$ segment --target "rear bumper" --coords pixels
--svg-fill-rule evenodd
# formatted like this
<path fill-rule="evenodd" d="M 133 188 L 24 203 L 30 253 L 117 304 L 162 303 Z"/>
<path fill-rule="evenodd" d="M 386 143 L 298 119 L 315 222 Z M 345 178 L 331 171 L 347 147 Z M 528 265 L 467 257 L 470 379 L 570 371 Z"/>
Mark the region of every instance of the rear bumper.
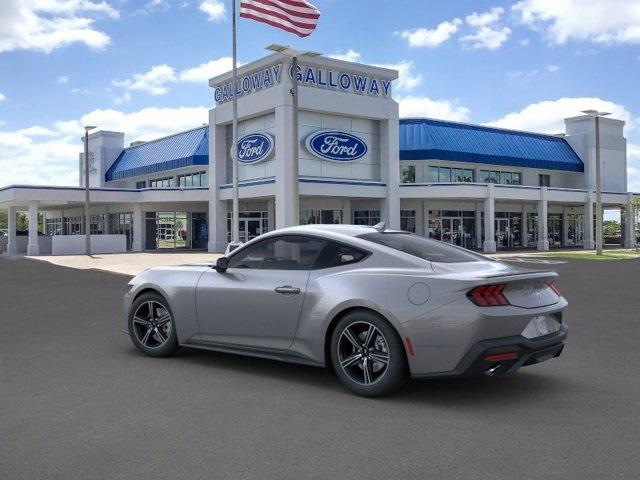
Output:
<path fill-rule="evenodd" d="M 481 341 L 470 348 L 454 370 L 447 372 L 419 375 L 412 375 L 413 378 L 438 378 L 485 375 L 491 376 L 515 372 L 524 366 L 533 365 L 559 356 L 563 351 L 568 329 L 564 324 L 559 331 L 553 334 L 533 340 L 528 339 L 520 335 Z"/>

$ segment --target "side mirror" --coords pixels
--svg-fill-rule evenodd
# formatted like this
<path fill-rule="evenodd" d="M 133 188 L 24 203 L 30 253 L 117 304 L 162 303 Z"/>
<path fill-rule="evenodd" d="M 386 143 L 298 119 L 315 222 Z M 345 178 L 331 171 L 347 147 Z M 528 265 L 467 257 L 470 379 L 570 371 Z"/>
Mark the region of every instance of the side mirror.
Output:
<path fill-rule="evenodd" d="M 229 260 L 227 257 L 219 257 L 217 261 L 215 267 L 216 271 L 219 273 L 224 273 L 227 271 Z"/>

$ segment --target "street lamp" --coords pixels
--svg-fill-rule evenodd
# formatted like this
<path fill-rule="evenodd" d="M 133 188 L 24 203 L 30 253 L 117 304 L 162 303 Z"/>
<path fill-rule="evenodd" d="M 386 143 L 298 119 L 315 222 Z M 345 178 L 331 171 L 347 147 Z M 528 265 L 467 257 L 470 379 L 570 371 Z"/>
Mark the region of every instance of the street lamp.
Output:
<path fill-rule="evenodd" d="M 596 255 L 602 255 L 603 245 L 603 221 L 602 200 L 601 196 L 602 192 L 601 177 L 600 146 L 600 132 L 599 128 L 600 118 L 611 114 L 607 112 L 602 112 L 595 110 L 586 110 L 581 112 L 594 118 L 595 120 L 595 131 L 596 167 Z"/>
<path fill-rule="evenodd" d="M 89 178 L 89 152 L 88 148 L 89 136 L 89 131 L 98 127 L 93 126 L 84 126 L 85 133 L 84 140 L 84 163 L 85 173 L 84 177 L 85 189 L 85 205 L 84 209 L 85 219 L 85 251 L 86 255 L 91 255 L 91 250 L 90 227 L 91 223 L 90 214 L 90 201 Z"/>
<path fill-rule="evenodd" d="M 293 100 L 292 109 L 292 155 L 293 159 L 292 166 L 292 185 L 293 201 L 292 208 L 294 215 L 294 225 L 298 225 L 300 216 L 299 203 L 299 143 L 298 114 L 299 104 L 297 68 L 298 70 L 298 58 L 302 57 L 313 58 L 321 55 L 320 53 L 309 51 L 299 51 L 283 45 L 273 44 L 266 47 L 266 49 L 286 56 L 292 58 L 292 87 L 290 91 Z"/>

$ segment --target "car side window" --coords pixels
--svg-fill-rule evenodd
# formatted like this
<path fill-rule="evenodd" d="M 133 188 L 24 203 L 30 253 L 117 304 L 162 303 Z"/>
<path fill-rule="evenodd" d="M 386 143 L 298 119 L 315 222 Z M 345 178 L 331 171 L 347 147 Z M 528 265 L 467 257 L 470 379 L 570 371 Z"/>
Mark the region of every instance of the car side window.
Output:
<path fill-rule="evenodd" d="M 331 241 L 327 241 L 322 251 L 318 257 L 312 269 L 319 269 L 330 268 L 354 263 L 358 262 L 367 256 L 367 252 L 339 243 Z"/>
<path fill-rule="evenodd" d="M 229 259 L 229 268 L 284 270 L 309 270 L 325 245 L 325 241 L 317 238 L 300 236 L 281 236 L 266 239 L 239 251 Z"/>

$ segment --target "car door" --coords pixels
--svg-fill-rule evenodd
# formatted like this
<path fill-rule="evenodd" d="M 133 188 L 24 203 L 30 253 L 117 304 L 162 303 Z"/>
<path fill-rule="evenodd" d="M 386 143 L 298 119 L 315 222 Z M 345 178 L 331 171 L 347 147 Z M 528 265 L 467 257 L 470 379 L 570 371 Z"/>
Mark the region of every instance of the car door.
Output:
<path fill-rule="evenodd" d="M 287 235 L 267 238 L 237 251 L 230 257 L 227 271 L 220 274 L 213 268 L 201 276 L 196 291 L 196 304 L 201 340 L 211 342 L 250 347 L 283 350 L 289 348 L 295 335 L 306 292 L 310 269 L 325 243 L 322 239 L 312 237 Z"/>

